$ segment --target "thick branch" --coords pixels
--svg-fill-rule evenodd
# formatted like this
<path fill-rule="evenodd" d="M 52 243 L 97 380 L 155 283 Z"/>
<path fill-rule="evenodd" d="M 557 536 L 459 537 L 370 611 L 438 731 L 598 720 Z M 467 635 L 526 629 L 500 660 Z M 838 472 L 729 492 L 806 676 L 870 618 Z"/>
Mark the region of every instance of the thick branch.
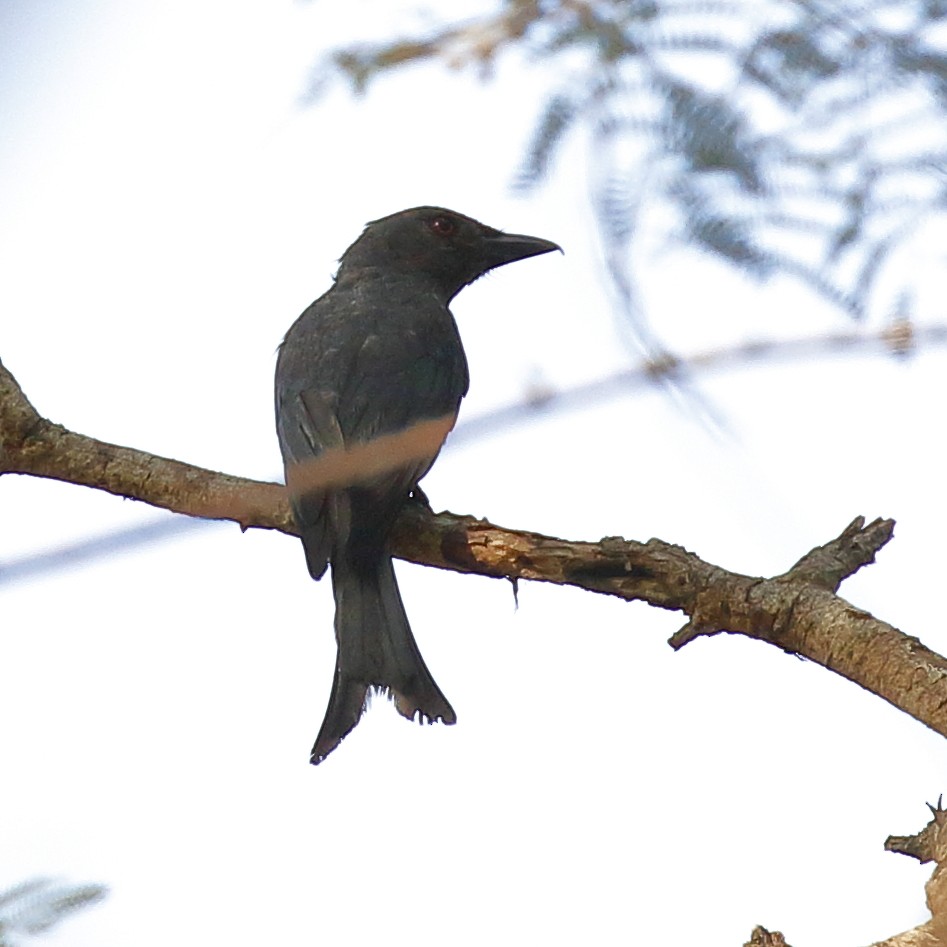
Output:
<path fill-rule="evenodd" d="M 811 551 L 785 574 L 769 579 L 745 576 L 713 566 L 679 546 L 653 539 L 643 543 L 612 537 L 596 542 L 572 542 L 526 531 L 505 529 L 485 521 L 444 512 L 435 515 L 414 503 L 401 516 L 391 543 L 394 554 L 409 561 L 466 573 L 564 584 L 684 612 L 690 620 L 670 641 L 677 648 L 696 637 L 725 631 L 757 638 L 814 661 L 877 694 L 947 737 L 947 661 L 917 641 L 833 594 L 841 581 L 872 559 L 891 536 L 892 521 L 878 520 L 866 527 L 859 517 L 836 539 Z M 0 364 L 0 473 L 22 473 L 85 485 L 189 515 L 233 520 L 241 525 L 295 532 L 284 490 L 280 485 L 238 478 L 75 434 L 39 416 L 12 377 Z"/>
<path fill-rule="evenodd" d="M 281 485 L 243 479 L 76 434 L 42 417 L 25 396 L 12 374 L 0 363 L 0 473 L 28 474 L 100 489 L 122 497 L 141 500 L 151 505 L 196 517 L 233 520 L 245 528 L 252 526 L 294 532 L 291 513 Z"/>

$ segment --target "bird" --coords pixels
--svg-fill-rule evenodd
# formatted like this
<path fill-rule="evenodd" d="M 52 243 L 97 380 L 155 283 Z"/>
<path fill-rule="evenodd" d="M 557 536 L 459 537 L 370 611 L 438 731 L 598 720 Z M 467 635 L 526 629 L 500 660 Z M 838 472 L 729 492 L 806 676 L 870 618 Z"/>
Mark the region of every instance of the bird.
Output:
<path fill-rule="evenodd" d="M 315 765 L 323 761 L 356 726 L 374 693 L 386 693 L 402 716 L 420 722 L 454 724 L 457 716 L 426 667 L 411 630 L 394 573 L 388 539 L 399 514 L 408 502 L 427 502 L 418 484 L 432 466 L 456 418 L 470 381 L 466 356 L 449 303 L 466 286 L 498 266 L 561 249 L 556 243 L 536 237 L 504 233 L 457 212 L 432 205 L 403 210 L 370 222 L 341 257 L 331 288 L 298 316 L 279 347 L 275 377 L 276 426 L 292 513 L 304 547 L 309 576 L 318 581 L 330 568 L 335 607 L 336 664 L 327 709 L 309 759 Z"/>

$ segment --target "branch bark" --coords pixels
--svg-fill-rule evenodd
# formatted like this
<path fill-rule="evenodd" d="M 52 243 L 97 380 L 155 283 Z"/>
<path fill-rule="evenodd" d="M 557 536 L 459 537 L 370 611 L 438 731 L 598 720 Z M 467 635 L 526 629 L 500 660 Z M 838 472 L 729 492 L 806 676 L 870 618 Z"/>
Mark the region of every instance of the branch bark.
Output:
<path fill-rule="evenodd" d="M 947 661 L 914 639 L 836 595 L 840 582 L 874 559 L 875 555 L 892 537 L 893 521 L 856 519 L 835 539 L 810 551 L 785 573 L 771 578 L 744 576 L 707 563 L 682 547 L 655 539 L 643 543 L 612 536 L 597 542 L 574 542 L 523 530 L 507 529 L 479 519 L 446 512 L 435 514 L 414 503 L 401 516 L 392 539 L 392 553 L 408 561 L 464 573 L 565 584 L 685 613 L 689 620 L 669 641 L 677 649 L 696 638 L 725 632 L 745 634 L 816 662 L 880 696 L 940 734 L 947 737 Z M 68 430 L 41 416 L 0 362 L 0 474 L 15 473 L 50 478 L 91 487 L 191 516 L 233 520 L 243 528 L 268 528 L 296 534 L 287 498 L 282 485 L 244 479 L 104 442 Z"/>
<path fill-rule="evenodd" d="M 930 920 L 900 934 L 877 943 L 872 947 L 940 947 L 947 942 L 947 811 L 942 809 L 942 798 L 935 806 L 928 804 L 933 818 L 921 831 L 909 837 L 889 836 L 884 845 L 885 850 L 914 857 L 924 864 L 932 861 L 936 863 L 931 877 L 925 885 L 927 906 L 931 914 Z"/>

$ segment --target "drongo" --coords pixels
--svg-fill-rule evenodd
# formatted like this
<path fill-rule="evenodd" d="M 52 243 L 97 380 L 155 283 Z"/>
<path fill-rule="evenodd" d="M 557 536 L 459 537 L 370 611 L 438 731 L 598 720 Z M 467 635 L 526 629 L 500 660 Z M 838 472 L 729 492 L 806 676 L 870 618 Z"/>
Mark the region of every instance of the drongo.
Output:
<path fill-rule="evenodd" d="M 275 382 L 276 423 L 293 513 L 303 542 L 310 576 L 319 580 L 330 565 L 335 603 L 336 666 L 327 712 L 311 753 L 311 763 L 320 763 L 358 723 L 372 690 L 387 692 L 403 717 L 454 724 L 457 716 L 426 667 L 410 629 L 396 581 L 388 545 L 390 532 L 401 508 L 420 492 L 417 484 L 433 464 L 468 389 L 467 361 L 449 303 L 461 289 L 494 267 L 558 249 L 555 243 L 534 237 L 502 233 L 461 214 L 438 207 L 415 207 L 371 222 L 341 258 L 333 286 L 306 309 L 289 330 L 279 350 Z"/>

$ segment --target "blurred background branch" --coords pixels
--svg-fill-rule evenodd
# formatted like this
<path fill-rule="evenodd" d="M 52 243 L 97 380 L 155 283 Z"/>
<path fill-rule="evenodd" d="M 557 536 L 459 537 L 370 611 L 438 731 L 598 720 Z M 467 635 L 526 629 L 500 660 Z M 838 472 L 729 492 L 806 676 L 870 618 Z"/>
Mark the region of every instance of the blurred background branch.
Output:
<path fill-rule="evenodd" d="M 947 2 L 908 0 L 745 0 L 507 0 L 494 13 L 378 43 L 356 43 L 330 51 L 315 67 L 309 97 L 315 99 L 334 77 L 344 77 L 358 93 L 397 67 L 434 60 L 452 69 L 472 67 L 487 79 L 501 56 L 517 54 L 549 75 L 548 90 L 514 185 L 531 192 L 552 182 L 557 154 L 570 135 L 585 140 L 593 214 L 618 307 L 633 346 L 648 359 L 662 356 L 666 348 L 649 324 L 636 290 L 632 258 L 641 235 L 659 233 L 666 247 L 689 244 L 759 282 L 784 277 L 800 282 L 854 320 L 878 314 L 911 319 L 918 287 L 911 283 L 911 271 L 891 267 L 892 260 L 943 235 L 947 191 Z"/>
<path fill-rule="evenodd" d="M 39 877 L 0 892 L 0 947 L 12 947 L 20 941 L 20 935 L 35 935 L 48 932 L 62 920 L 77 911 L 100 901 L 106 896 L 108 889 L 100 884 L 70 885 L 55 882 Z"/>

